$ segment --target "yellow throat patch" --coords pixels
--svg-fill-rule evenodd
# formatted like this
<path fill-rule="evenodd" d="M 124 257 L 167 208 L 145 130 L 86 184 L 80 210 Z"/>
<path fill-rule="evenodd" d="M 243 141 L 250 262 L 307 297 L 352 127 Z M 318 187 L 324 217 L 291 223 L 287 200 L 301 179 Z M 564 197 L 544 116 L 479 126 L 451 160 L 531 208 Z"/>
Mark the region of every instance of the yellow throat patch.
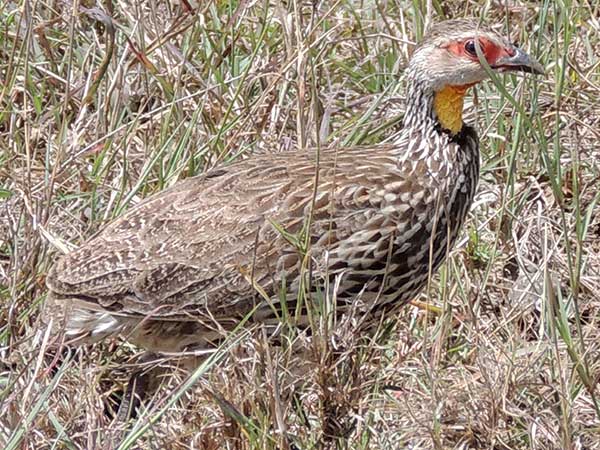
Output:
<path fill-rule="evenodd" d="M 439 121 L 443 128 L 448 130 L 453 134 L 459 133 L 463 126 L 462 117 L 464 98 L 466 92 L 471 85 L 463 85 L 461 86 L 447 86 L 435 93 L 434 100 L 434 109 Z"/>

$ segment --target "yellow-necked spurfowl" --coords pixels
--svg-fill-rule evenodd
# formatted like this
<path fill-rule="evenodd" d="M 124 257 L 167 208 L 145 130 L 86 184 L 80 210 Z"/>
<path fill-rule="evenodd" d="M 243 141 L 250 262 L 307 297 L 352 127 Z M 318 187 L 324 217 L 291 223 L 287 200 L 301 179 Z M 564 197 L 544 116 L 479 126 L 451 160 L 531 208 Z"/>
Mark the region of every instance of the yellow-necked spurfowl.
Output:
<path fill-rule="evenodd" d="M 90 342 L 116 333 L 149 350 L 171 352 L 203 348 L 233 328 L 252 311 L 250 323 L 275 323 L 282 307 L 281 288 L 285 285 L 286 307 L 302 325 L 306 308 L 297 305 L 298 289 L 335 289 L 338 312 L 357 304 L 373 312 L 404 304 L 419 294 L 431 272 L 440 266 L 453 244 L 469 210 L 478 181 L 479 165 L 478 137 L 474 129 L 462 122 L 463 97 L 468 88 L 488 77 L 478 53 L 494 71 L 543 73 L 540 64 L 501 36 L 465 19 L 437 23 L 415 50 L 407 70 L 407 105 L 403 130 L 395 143 L 368 147 L 333 147 L 321 149 L 317 164 L 317 151 L 296 151 L 252 157 L 186 180 L 141 202 L 78 249 L 60 258 L 47 275 L 49 311 L 59 317 L 68 337 Z M 307 226 L 309 250 L 303 256 L 288 236 L 300 233 Z"/>

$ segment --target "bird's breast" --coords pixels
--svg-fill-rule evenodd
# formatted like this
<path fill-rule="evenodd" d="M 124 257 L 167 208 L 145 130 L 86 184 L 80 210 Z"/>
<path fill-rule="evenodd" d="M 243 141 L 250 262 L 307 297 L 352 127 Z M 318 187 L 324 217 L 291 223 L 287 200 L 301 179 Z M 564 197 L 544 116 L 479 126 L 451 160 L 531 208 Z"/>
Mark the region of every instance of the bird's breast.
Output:
<path fill-rule="evenodd" d="M 367 192 L 361 190 L 361 198 L 367 198 L 373 212 L 363 224 L 363 229 L 351 236 L 337 254 L 333 252 L 330 259 L 346 261 L 351 269 L 346 276 L 350 293 L 356 293 L 358 289 L 375 292 L 382 303 L 401 304 L 409 300 L 423 288 L 429 275 L 435 271 L 448 255 L 454 244 L 471 205 L 477 184 L 479 172 L 479 159 L 476 139 L 466 136 L 464 142 L 444 142 L 440 148 L 432 149 L 428 157 L 400 161 L 400 176 L 394 176 L 392 172 L 385 182 Z"/>

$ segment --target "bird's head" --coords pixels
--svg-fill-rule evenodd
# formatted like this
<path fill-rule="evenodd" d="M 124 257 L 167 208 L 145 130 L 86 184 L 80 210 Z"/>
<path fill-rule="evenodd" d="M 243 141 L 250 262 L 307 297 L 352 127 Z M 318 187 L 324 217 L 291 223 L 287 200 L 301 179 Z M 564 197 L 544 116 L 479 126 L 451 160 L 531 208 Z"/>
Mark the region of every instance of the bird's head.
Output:
<path fill-rule="evenodd" d="M 506 39 L 495 32 L 477 25 L 474 21 L 463 19 L 445 21 L 434 25 L 425 36 L 421 44 L 415 49 L 409 65 L 409 76 L 424 88 L 433 91 L 435 109 L 438 117 L 443 126 L 453 132 L 458 132 L 462 126 L 462 114 L 463 98 L 468 88 L 487 78 L 489 69 L 484 66 L 483 58 L 492 71 L 501 72 L 521 72 L 543 74 L 543 68 L 540 63 Z"/>

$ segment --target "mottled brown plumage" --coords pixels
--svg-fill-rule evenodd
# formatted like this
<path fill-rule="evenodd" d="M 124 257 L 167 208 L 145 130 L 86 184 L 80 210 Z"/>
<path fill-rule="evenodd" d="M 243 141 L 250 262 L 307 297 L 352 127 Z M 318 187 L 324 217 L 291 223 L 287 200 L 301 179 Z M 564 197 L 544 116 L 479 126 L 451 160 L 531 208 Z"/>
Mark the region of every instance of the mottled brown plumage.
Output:
<path fill-rule="evenodd" d="M 496 34 L 463 20 L 440 23 L 415 51 L 408 69 L 407 111 L 401 136 L 392 144 L 369 147 L 322 149 L 318 159 L 315 151 L 297 151 L 253 157 L 189 179 L 143 201 L 75 251 L 61 258 L 47 276 L 50 310 L 59 312 L 69 337 L 92 340 L 119 333 L 147 349 L 172 352 L 206 347 L 252 311 L 251 322 L 275 325 L 281 309 L 279 290 L 285 284 L 287 308 L 294 312 L 301 284 L 323 291 L 335 291 L 339 312 L 350 305 L 373 312 L 406 303 L 422 289 L 430 273 L 442 263 L 464 222 L 476 188 L 479 169 L 478 139 L 474 130 L 459 119 L 465 89 L 487 76 L 470 43 L 476 42 L 492 69 L 541 72 L 540 65 Z M 298 234 L 308 225 L 309 249 L 303 256 L 287 234 Z M 306 322 L 301 305 L 297 311 L 299 324 Z M 309 264 L 313 277 L 309 284 L 307 278 Z"/>

